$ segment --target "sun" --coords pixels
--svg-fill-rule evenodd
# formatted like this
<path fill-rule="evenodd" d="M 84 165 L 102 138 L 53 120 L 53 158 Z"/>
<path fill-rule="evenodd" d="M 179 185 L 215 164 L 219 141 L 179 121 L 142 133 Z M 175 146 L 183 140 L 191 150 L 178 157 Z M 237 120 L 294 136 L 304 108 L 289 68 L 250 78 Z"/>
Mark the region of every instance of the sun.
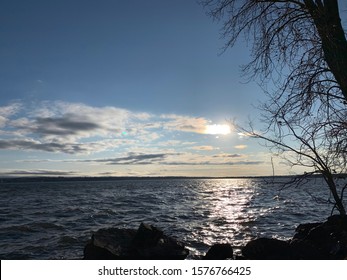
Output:
<path fill-rule="evenodd" d="M 205 134 L 220 135 L 226 135 L 231 133 L 231 129 L 229 125 L 224 124 L 222 125 L 218 124 L 215 124 L 211 125 L 207 125 L 205 130 Z"/>

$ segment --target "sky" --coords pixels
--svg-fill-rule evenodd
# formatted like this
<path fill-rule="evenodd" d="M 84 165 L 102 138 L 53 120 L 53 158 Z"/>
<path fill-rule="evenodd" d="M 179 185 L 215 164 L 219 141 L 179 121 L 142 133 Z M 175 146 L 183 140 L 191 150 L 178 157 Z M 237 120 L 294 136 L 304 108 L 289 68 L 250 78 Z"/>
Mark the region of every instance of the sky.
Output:
<path fill-rule="evenodd" d="M 248 82 L 241 76 L 240 65 L 248 63 L 250 51 L 247 42 L 241 41 L 233 48 L 222 53 L 225 42 L 220 36 L 221 24 L 212 20 L 195 0 L 98 0 L 51 1 L 43 0 L 2 0 L 0 13 L 0 176 L 178 176 L 255 176 L 272 174 L 271 154 L 263 145 L 236 132 L 229 123 L 232 119 L 242 122 L 252 119 L 257 121 L 260 113 L 255 107 L 265 96 L 255 82 Z M 276 172 L 280 174 L 292 172 L 279 162 Z"/>

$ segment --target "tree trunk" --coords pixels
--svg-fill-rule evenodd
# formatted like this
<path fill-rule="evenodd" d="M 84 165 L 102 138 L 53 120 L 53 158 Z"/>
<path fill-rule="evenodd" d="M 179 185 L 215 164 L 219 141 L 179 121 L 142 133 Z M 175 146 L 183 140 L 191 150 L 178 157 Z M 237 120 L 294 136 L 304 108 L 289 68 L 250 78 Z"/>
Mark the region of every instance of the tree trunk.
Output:
<path fill-rule="evenodd" d="M 320 1 L 306 0 L 304 1 L 309 12 L 313 19 L 322 43 L 325 59 L 329 67 L 340 87 L 346 102 L 347 100 L 347 43 L 343 27 L 342 27 L 337 0 L 328 0 Z"/>
<path fill-rule="evenodd" d="M 333 176 L 330 172 L 327 171 L 323 173 L 325 179 L 327 183 L 333 197 L 335 201 L 335 205 L 341 216 L 346 216 L 346 211 L 344 207 L 343 203 L 340 196 L 338 195 L 336 185 Z"/>

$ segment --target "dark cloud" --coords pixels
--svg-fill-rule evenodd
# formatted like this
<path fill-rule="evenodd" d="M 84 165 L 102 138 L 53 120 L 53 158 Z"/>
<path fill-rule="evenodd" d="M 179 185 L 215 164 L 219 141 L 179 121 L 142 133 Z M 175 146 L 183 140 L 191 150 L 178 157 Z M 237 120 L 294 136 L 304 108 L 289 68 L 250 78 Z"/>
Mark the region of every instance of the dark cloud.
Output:
<path fill-rule="evenodd" d="M 91 131 L 101 127 L 101 126 L 94 122 L 81 120 L 77 120 L 69 116 L 65 116 L 60 118 L 37 118 L 35 122 L 36 126 L 33 130 L 37 133 L 47 135 L 76 135 L 82 132 L 87 131 Z"/>
<path fill-rule="evenodd" d="M 160 162 L 162 165 L 163 161 L 169 154 L 162 153 L 156 154 L 134 154 L 130 153 L 127 157 L 114 158 L 110 159 L 100 159 L 92 160 L 90 161 L 103 162 L 112 165 L 118 165 L 137 164 L 152 164 Z"/>
<path fill-rule="evenodd" d="M 12 146 L 13 148 L 13 143 L 12 143 L 13 141 L 0 140 L 0 149 L 11 149 Z"/>
<path fill-rule="evenodd" d="M 202 161 L 193 161 L 189 160 L 185 161 L 166 161 L 167 157 L 171 156 L 175 156 L 184 155 L 181 153 L 162 153 L 158 154 L 130 154 L 126 157 L 114 158 L 96 159 L 86 160 L 81 160 L 78 162 L 91 162 L 104 163 L 110 165 L 117 165 L 148 164 L 173 165 L 258 165 L 263 163 L 263 161 L 230 161 L 218 162 L 210 160 Z"/>
<path fill-rule="evenodd" d="M 263 161 L 238 161 L 234 162 L 231 162 L 227 164 L 234 165 L 257 165 L 262 164 L 265 162 Z"/>
<path fill-rule="evenodd" d="M 5 175 L 11 175 L 20 176 L 18 175 L 32 176 L 36 175 L 43 176 L 63 176 L 76 175 L 76 172 L 70 171 L 49 170 L 44 170 L 38 169 L 40 170 L 13 170 L 2 174 Z"/>
<path fill-rule="evenodd" d="M 53 142 L 47 143 L 40 143 L 30 140 L 0 140 L 0 149 L 19 150 L 34 150 L 50 152 L 62 152 L 70 154 L 81 153 L 85 152 L 88 150 L 84 148 L 83 147 L 83 146 L 79 144 L 65 144 Z"/>
<path fill-rule="evenodd" d="M 216 154 L 218 155 L 214 155 L 213 157 L 218 158 L 235 158 L 244 157 L 240 154 Z"/>

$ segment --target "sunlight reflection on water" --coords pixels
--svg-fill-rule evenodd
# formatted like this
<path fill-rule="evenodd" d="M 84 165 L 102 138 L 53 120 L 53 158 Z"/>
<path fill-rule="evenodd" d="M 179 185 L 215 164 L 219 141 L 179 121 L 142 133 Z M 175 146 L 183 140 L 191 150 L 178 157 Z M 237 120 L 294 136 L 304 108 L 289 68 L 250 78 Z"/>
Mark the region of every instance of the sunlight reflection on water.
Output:
<path fill-rule="evenodd" d="M 231 243 L 236 247 L 240 247 L 243 242 L 244 235 L 250 232 L 249 227 L 255 217 L 252 213 L 248 213 L 247 208 L 250 204 L 256 188 L 257 184 L 251 180 L 247 179 L 232 179 L 228 180 L 200 181 L 198 187 L 199 191 L 196 200 L 203 202 L 203 205 L 199 205 L 198 207 L 204 207 L 206 215 L 200 231 L 196 232 L 192 237 L 203 244 L 209 246 L 215 243 Z"/>

